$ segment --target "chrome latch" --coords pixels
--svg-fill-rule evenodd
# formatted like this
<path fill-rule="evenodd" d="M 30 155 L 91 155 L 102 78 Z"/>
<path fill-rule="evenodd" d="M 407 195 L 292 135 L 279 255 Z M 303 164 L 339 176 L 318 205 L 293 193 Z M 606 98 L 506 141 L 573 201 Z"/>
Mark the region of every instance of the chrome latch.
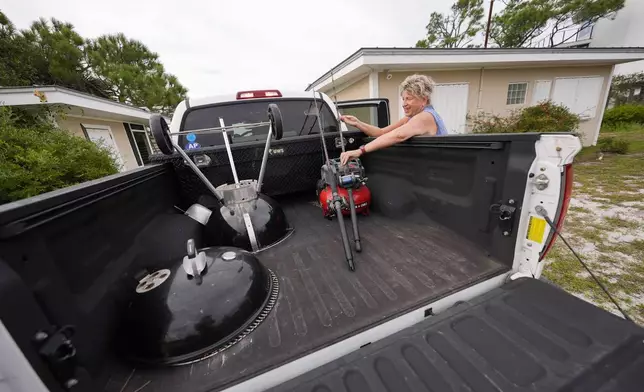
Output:
<path fill-rule="evenodd" d="M 542 173 L 535 177 L 534 181 L 535 185 L 538 190 L 544 190 L 548 187 L 549 183 L 549 179 L 546 175 Z"/>

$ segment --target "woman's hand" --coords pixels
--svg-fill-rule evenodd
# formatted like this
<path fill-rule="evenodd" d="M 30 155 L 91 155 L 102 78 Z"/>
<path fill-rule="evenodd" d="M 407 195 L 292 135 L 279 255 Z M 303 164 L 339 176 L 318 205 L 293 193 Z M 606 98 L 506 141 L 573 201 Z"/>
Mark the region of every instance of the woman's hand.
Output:
<path fill-rule="evenodd" d="M 340 118 L 340 120 L 347 124 L 352 126 L 357 127 L 360 120 L 358 120 L 355 116 L 349 115 L 342 115 Z"/>
<path fill-rule="evenodd" d="M 341 161 L 341 165 L 346 165 L 347 162 L 352 158 L 359 158 L 362 154 L 363 153 L 359 150 L 352 150 L 341 153 L 340 157 Z"/>

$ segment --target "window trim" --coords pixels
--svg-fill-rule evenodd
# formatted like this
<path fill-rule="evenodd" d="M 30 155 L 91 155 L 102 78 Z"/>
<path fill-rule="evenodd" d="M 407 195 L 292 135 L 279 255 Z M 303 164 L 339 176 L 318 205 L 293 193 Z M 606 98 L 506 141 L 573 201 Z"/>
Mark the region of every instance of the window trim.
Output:
<path fill-rule="evenodd" d="M 138 123 L 126 122 L 128 128 L 132 136 L 133 141 L 133 145 L 139 158 L 141 163 L 139 166 L 144 166 L 145 164 L 142 157 L 139 147 L 134 138 L 134 133 L 136 132 L 145 134 L 146 140 L 147 140 L 148 156 L 152 155 L 154 153 L 147 129 L 146 125 Z M 133 129 L 131 125 L 135 125 L 140 126 L 144 128 L 143 130 L 137 129 Z"/>
<path fill-rule="evenodd" d="M 514 82 L 509 82 L 507 86 L 506 93 L 506 106 L 508 106 L 525 105 L 527 101 L 527 97 L 529 88 L 530 81 L 516 81 Z M 510 86 L 515 85 L 522 85 L 524 84 L 526 86 L 525 91 L 523 95 L 523 102 L 519 103 L 510 103 L 508 102 L 509 98 L 508 95 L 510 92 Z"/>
<path fill-rule="evenodd" d="M 137 147 L 136 148 L 136 143 L 132 133 L 131 131 L 130 124 L 126 122 L 123 122 L 123 126 L 125 130 L 130 146 L 134 154 L 136 162 L 137 162 L 137 167 L 139 167 L 143 166 L 143 162 Z"/>
<path fill-rule="evenodd" d="M 88 129 L 92 129 L 103 130 L 108 131 L 113 142 L 116 153 L 119 159 L 119 163 L 123 169 L 125 169 L 126 163 L 125 157 L 123 155 L 119 147 L 113 132 L 111 126 L 107 125 L 103 125 L 88 123 L 80 123 L 82 129 L 84 133 L 87 140 L 90 141 Z"/>

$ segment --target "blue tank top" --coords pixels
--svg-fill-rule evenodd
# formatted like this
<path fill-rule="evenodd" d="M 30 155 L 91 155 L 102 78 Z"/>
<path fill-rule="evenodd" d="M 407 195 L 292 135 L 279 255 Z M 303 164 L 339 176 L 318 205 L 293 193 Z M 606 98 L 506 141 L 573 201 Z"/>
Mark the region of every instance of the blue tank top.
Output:
<path fill-rule="evenodd" d="M 439 136 L 448 135 L 448 131 L 442 118 L 436 111 L 432 105 L 429 105 L 424 108 L 423 112 L 431 113 L 435 120 L 437 127 L 436 137 L 437 136 Z M 409 117 L 408 120 L 409 122 Z"/>

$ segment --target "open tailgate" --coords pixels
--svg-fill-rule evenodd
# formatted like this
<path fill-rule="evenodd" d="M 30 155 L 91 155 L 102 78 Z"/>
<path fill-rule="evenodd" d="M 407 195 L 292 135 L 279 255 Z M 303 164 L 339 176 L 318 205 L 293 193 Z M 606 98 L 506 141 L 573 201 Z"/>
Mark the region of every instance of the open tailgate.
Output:
<path fill-rule="evenodd" d="M 451 309 L 330 363 L 274 388 L 274 391 L 481 391 L 621 391 L 642 391 L 644 386 L 644 330 L 622 319 L 566 293 L 550 284 L 535 279 L 523 278 L 507 284 L 467 303 L 462 303 Z"/>

